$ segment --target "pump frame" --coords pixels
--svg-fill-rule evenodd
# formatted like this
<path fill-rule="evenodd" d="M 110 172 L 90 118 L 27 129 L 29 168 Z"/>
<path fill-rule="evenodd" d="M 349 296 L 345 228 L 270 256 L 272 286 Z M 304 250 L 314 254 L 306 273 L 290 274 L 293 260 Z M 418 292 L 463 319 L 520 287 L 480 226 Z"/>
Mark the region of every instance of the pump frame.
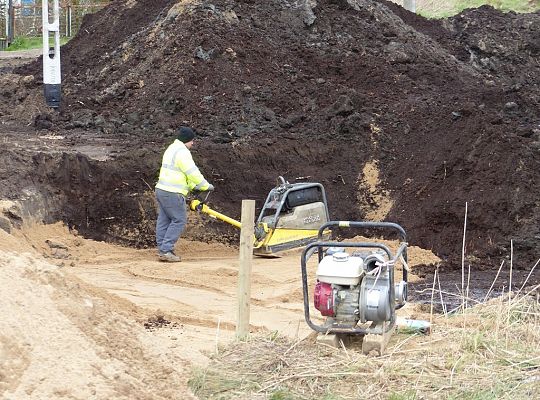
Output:
<path fill-rule="evenodd" d="M 304 311 L 306 323 L 314 330 L 321 333 L 330 334 L 342 333 L 360 335 L 377 334 L 381 335 L 390 331 L 394 328 L 396 321 L 396 316 L 395 311 L 405 304 L 396 304 L 395 297 L 395 282 L 394 265 L 401 256 L 407 264 L 407 247 L 405 230 L 399 225 L 394 223 L 380 222 L 338 221 L 329 221 L 320 227 L 319 232 L 318 241 L 308 244 L 303 251 L 301 257 L 301 270 L 302 278 Z M 334 324 L 330 326 L 318 325 L 311 320 L 309 308 L 310 304 L 310 295 L 308 287 L 307 272 L 307 262 L 316 251 L 318 254 L 318 261 L 320 262 L 324 255 L 324 249 L 330 247 L 355 248 L 377 248 L 383 250 L 387 255 L 389 259 L 389 278 L 390 282 L 389 301 L 391 312 L 390 321 L 386 321 L 378 324 L 373 323 L 370 327 L 352 327 L 348 325 L 342 325 Z M 336 228 L 363 228 L 367 229 L 376 228 L 380 228 L 396 230 L 399 234 L 400 240 L 400 246 L 394 255 L 387 246 L 381 243 L 371 242 L 354 242 L 350 243 L 330 241 L 321 241 L 325 233 L 332 227 Z M 403 281 L 407 284 L 408 275 L 405 267 L 403 270 Z M 406 302 L 407 295 L 406 290 L 403 297 Z"/>

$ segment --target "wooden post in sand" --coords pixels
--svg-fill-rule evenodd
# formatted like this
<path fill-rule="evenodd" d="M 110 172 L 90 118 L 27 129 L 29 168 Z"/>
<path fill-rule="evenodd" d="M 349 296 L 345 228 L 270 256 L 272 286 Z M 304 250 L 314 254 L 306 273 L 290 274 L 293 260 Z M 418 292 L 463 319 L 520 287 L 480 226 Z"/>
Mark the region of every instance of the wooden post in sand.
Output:
<path fill-rule="evenodd" d="M 245 339 L 249 334 L 250 307 L 251 287 L 251 278 L 253 251 L 254 232 L 255 200 L 242 200 L 241 222 L 240 245 L 238 284 L 238 309 L 236 331 L 236 335 L 238 339 Z"/>

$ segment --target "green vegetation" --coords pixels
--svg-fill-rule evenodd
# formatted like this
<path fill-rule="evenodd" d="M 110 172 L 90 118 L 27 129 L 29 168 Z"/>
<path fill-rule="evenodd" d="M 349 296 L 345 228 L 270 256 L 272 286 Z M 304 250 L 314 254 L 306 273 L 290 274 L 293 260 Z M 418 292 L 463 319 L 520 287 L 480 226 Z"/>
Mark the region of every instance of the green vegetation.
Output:
<path fill-rule="evenodd" d="M 465 0 L 443 1 L 427 1 L 417 0 L 417 11 L 419 14 L 428 18 L 442 18 L 451 16 L 457 14 L 467 8 L 476 8 L 485 5 L 490 5 L 499 10 L 506 12 L 510 11 L 523 12 L 533 12 L 540 9 L 540 0 Z"/>
<path fill-rule="evenodd" d="M 390 394 L 388 398 L 388 400 L 415 400 L 417 399 L 416 394 L 414 390 L 411 390 L 404 393 L 398 394 Z"/>
<path fill-rule="evenodd" d="M 315 342 L 313 337 L 295 341 L 272 333 L 252 337 L 217 350 L 206 368 L 193 371 L 189 386 L 200 399 L 241 399 L 257 398 L 273 400 L 344 400 L 364 398 L 398 400 L 432 399 L 457 400 L 493 400 L 497 399 L 520 400 L 540 398 L 540 381 L 538 375 L 540 368 L 540 300 L 533 294 L 540 288 L 539 284 L 525 294 L 500 297 L 453 314 L 436 315 L 426 314 L 419 317 L 433 322 L 431 335 L 406 334 L 401 331 L 393 335 L 386 353 L 378 358 L 361 354 L 359 341 L 350 343 L 345 351 Z"/>
<path fill-rule="evenodd" d="M 34 49 L 41 48 L 42 46 L 42 37 L 16 37 L 9 47 L 5 51 L 14 51 Z M 61 37 L 60 41 L 61 45 L 62 45 L 68 42 L 70 38 L 65 37 Z M 52 46 L 52 41 L 51 44 Z"/>

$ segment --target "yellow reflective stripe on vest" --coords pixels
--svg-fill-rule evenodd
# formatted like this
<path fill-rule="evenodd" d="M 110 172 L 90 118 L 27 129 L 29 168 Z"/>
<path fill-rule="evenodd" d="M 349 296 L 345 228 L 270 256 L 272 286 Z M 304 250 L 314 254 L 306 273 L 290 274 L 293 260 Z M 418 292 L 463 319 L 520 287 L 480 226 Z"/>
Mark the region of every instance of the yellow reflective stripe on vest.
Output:
<path fill-rule="evenodd" d="M 189 188 L 187 185 L 179 184 L 175 184 L 164 182 L 160 180 L 159 180 L 157 185 L 159 185 L 159 188 L 168 187 L 166 188 L 176 189 L 183 192 L 186 191 L 186 195 L 188 190 L 189 192 Z"/>
<path fill-rule="evenodd" d="M 194 190 L 199 190 L 205 188 L 206 188 L 210 185 L 209 184 L 205 179 L 204 181 L 198 184 L 194 187 Z"/>
<path fill-rule="evenodd" d="M 161 167 L 169 170 L 176 171 L 180 171 L 181 173 L 181 169 L 175 166 L 176 165 L 167 164 L 163 163 Z"/>
<path fill-rule="evenodd" d="M 189 175 L 197 171 L 198 170 L 197 166 L 194 165 L 194 166 L 183 172 L 187 175 Z"/>

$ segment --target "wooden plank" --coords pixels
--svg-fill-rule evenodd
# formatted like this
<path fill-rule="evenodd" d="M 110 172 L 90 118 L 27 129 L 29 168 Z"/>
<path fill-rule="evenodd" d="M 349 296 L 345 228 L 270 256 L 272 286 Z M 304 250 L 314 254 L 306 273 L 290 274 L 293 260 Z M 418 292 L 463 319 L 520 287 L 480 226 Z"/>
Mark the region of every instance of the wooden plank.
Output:
<path fill-rule="evenodd" d="M 251 287 L 251 277 L 253 253 L 254 222 L 255 216 L 255 200 L 243 200 L 242 205 L 241 222 L 239 266 L 238 281 L 238 307 L 236 333 L 237 339 L 245 339 L 249 334 L 250 307 Z"/>
<path fill-rule="evenodd" d="M 381 335 L 375 334 L 369 334 L 364 336 L 362 344 L 362 353 L 366 355 L 374 356 L 378 356 L 383 355 L 387 345 L 392 335 L 395 330 L 395 323 L 394 326 L 387 332 Z M 384 328 L 387 326 L 383 326 Z"/>

